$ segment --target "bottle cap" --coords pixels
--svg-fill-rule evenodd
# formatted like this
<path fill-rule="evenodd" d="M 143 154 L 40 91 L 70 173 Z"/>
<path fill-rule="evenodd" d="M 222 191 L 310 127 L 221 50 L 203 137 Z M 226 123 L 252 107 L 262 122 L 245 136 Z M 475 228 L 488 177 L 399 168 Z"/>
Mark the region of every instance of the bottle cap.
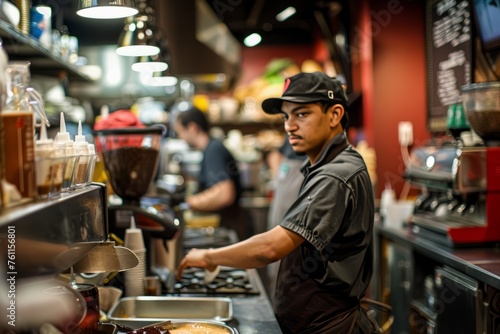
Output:
<path fill-rule="evenodd" d="M 88 144 L 85 139 L 85 135 L 82 135 L 82 130 L 81 121 L 79 121 L 78 129 L 78 133 L 75 135 L 74 140 L 75 153 L 78 155 L 88 155 L 89 153 L 88 148 Z M 83 163 L 87 163 L 86 162 L 85 158 L 82 162 L 82 160 L 79 162 Z"/>
<path fill-rule="evenodd" d="M 82 133 L 82 129 L 81 120 L 79 120 L 78 127 L 78 131 L 77 135 L 75 135 L 74 139 L 75 143 L 79 142 L 83 142 L 86 143 L 86 139 L 84 135 Z"/>
<path fill-rule="evenodd" d="M 55 138 L 55 141 L 59 143 L 71 142 L 70 135 L 66 130 L 66 126 L 63 112 L 61 112 L 60 115 L 60 128 Z"/>
<path fill-rule="evenodd" d="M 41 126 L 40 133 L 40 137 L 36 142 L 36 144 L 51 144 L 53 143 L 53 139 L 47 137 L 46 125 L 42 121 Z"/>

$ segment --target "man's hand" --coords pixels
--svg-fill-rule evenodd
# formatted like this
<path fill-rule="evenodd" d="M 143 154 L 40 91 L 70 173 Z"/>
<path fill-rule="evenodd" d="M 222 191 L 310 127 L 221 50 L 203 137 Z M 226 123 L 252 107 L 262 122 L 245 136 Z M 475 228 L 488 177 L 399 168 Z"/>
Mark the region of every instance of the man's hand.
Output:
<path fill-rule="evenodd" d="M 210 250 L 208 249 L 192 249 L 182 260 L 180 264 L 177 269 L 177 273 L 176 277 L 178 281 L 181 279 L 183 271 L 189 267 L 195 267 L 207 269 L 211 271 L 215 270 L 217 266 L 210 261 L 208 254 Z"/>

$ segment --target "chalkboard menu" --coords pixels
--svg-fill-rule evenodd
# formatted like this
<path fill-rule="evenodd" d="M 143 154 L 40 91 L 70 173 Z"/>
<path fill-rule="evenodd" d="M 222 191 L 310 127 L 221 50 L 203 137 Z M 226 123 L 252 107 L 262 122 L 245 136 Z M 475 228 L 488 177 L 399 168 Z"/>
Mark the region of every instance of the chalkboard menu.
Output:
<path fill-rule="evenodd" d="M 426 13 L 427 72 L 428 102 L 428 126 L 430 131 L 437 132 L 446 130 L 446 119 L 448 106 L 454 104 L 462 102 L 461 91 L 461 86 L 472 82 L 473 35 L 472 31 L 473 21 L 471 4 L 470 0 L 427 0 Z"/>

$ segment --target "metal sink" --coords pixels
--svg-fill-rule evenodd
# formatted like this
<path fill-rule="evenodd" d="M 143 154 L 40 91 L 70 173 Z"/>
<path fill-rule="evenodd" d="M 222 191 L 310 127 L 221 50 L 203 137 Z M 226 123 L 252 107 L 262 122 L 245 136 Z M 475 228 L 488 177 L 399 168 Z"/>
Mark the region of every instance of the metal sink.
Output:
<path fill-rule="evenodd" d="M 143 296 L 139 297 L 125 297 L 120 299 L 111 309 L 108 314 L 108 319 L 114 323 L 134 328 L 139 328 L 147 325 L 166 320 L 205 320 L 222 322 L 232 320 L 233 314 L 232 299 L 223 297 L 188 297 Z"/>

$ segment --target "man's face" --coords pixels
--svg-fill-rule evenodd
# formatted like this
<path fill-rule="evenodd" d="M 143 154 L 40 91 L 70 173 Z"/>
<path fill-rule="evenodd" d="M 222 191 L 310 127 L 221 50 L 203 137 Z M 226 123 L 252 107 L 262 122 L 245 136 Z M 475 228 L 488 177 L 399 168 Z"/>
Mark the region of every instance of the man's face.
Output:
<path fill-rule="evenodd" d="M 174 130 L 178 138 L 186 141 L 187 144 L 191 147 L 193 147 L 193 136 L 190 132 L 189 127 L 189 123 L 187 127 L 183 126 L 180 121 L 176 121 L 174 124 Z"/>
<path fill-rule="evenodd" d="M 285 130 L 289 135 L 289 142 L 296 153 L 305 153 L 313 164 L 316 161 L 328 141 L 334 137 L 338 132 L 333 130 L 340 120 L 334 112 L 335 107 L 330 107 L 325 113 L 323 106 L 318 103 L 300 104 L 289 102 L 283 102 L 282 107 L 282 113 L 284 121 Z"/>

